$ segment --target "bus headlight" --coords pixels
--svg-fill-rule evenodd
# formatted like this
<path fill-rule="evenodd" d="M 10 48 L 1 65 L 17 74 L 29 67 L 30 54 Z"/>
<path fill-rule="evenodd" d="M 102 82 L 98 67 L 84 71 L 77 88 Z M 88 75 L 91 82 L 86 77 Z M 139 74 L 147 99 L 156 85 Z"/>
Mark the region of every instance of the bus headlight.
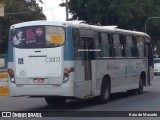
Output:
<path fill-rule="evenodd" d="M 63 83 L 68 82 L 70 73 L 73 72 L 74 72 L 74 68 L 65 68 L 64 70 Z"/>
<path fill-rule="evenodd" d="M 12 69 L 8 69 L 8 72 L 10 77 L 10 81 L 13 83 L 15 83 L 14 73 Z"/>

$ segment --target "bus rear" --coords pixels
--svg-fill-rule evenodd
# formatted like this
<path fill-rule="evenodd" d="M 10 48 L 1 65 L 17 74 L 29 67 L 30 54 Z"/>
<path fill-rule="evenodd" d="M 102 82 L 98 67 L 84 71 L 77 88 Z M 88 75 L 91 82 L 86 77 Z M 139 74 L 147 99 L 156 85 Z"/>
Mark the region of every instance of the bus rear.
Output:
<path fill-rule="evenodd" d="M 64 53 L 65 49 L 64 46 L 66 39 L 66 31 L 65 33 L 66 25 L 63 23 L 58 23 L 43 21 L 31 22 L 22 23 L 11 26 L 10 33 L 9 44 L 8 61 L 9 83 L 10 96 L 43 96 L 41 97 L 48 96 L 73 96 L 73 79 L 71 72 L 70 68 L 75 67 L 71 63 L 66 65 L 64 59 Z"/>

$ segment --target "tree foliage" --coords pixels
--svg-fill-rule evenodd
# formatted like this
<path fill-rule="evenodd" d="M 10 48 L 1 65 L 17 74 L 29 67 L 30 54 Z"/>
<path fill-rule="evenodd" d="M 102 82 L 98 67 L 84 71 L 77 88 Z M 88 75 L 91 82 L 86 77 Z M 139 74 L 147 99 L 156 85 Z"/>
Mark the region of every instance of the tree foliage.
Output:
<path fill-rule="evenodd" d="M 150 17 L 160 17 L 160 0 L 70 0 L 68 4 L 69 4 L 69 12 L 72 14 L 72 18 L 69 20 L 82 20 L 87 23 L 89 24 L 102 25 L 116 25 L 120 28 L 125 29 L 140 31 L 144 32 L 146 20 Z M 154 39 L 154 45 L 157 45 L 157 42 L 159 42 L 160 36 L 160 19 L 151 19 L 147 22 L 146 27 L 147 32 L 151 37 L 153 41 Z M 65 6 L 64 2 L 59 6 Z M 159 53 L 160 55 L 160 51 L 159 49 Z"/>
<path fill-rule="evenodd" d="M 38 20 L 45 19 L 45 15 L 43 14 L 42 9 L 39 5 L 38 2 L 43 3 L 42 0 L 5 0 L 4 5 L 5 3 L 5 15 L 4 17 L 0 17 L 0 26 L 2 26 L 2 31 L 0 41 L 0 53 L 6 53 L 7 49 L 8 37 L 9 31 L 9 27 L 13 24 L 28 21 Z"/>

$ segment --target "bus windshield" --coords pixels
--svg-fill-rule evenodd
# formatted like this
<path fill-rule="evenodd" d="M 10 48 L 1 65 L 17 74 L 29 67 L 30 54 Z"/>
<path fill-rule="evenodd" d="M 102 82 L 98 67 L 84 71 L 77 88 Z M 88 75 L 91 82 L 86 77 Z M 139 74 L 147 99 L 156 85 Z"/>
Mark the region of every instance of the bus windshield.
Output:
<path fill-rule="evenodd" d="M 15 28 L 11 30 L 11 42 L 14 47 L 21 48 L 51 48 L 60 46 L 64 43 L 65 39 L 65 31 L 63 27 L 49 26 L 29 26 L 25 27 Z"/>

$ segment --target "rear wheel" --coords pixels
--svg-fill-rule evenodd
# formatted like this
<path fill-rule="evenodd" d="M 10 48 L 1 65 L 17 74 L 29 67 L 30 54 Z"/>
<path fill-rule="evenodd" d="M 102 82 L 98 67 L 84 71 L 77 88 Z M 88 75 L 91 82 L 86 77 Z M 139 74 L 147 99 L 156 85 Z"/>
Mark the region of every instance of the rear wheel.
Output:
<path fill-rule="evenodd" d="M 66 101 L 66 98 L 60 97 L 45 97 L 45 100 L 48 105 L 57 105 L 55 106 L 60 105 L 64 105 Z"/>
<path fill-rule="evenodd" d="M 99 97 L 100 103 L 102 103 L 103 104 L 108 102 L 110 97 L 110 84 L 109 80 L 103 80 L 102 82 L 101 91 L 101 95 Z"/>

